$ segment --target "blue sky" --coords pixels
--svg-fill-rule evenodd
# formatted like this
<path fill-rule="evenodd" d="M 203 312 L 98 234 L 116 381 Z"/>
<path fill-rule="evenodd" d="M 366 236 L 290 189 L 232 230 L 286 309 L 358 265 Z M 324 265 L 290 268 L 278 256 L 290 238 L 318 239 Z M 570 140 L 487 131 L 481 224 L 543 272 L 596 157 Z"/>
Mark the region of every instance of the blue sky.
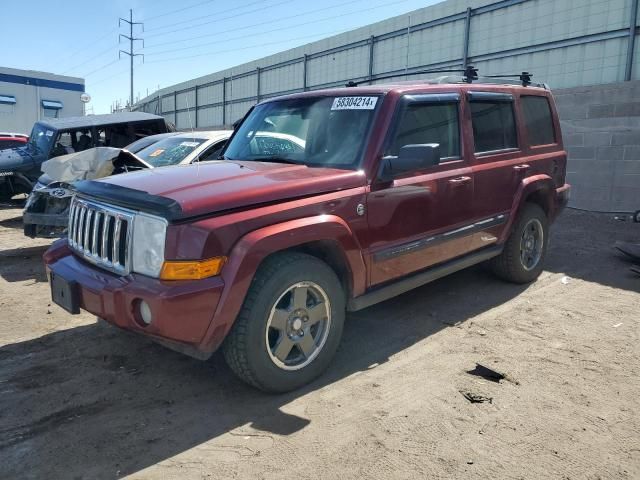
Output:
<path fill-rule="evenodd" d="M 85 78 L 87 92 L 93 97 L 87 112 L 108 113 L 114 100 L 127 101 L 129 94 L 129 60 L 125 54 L 118 61 L 118 49 L 128 50 L 128 43 L 118 44 L 118 33 L 129 33 L 127 24 L 118 29 L 118 17 L 129 17 L 129 8 L 133 8 L 134 21 L 144 21 L 144 31 L 137 25 L 133 34 L 146 40 L 136 43 L 137 51 L 145 54 L 144 65 L 139 57 L 135 59 L 135 94 L 143 97 L 159 88 L 233 66 L 435 3 L 439 0 L 240 0 L 232 2 L 221 0 L 120 0 L 92 2 L 73 0 L 58 1 L 44 0 L 17 1 L 7 0 L 3 3 L 3 19 L 0 40 L 3 50 L 1 65 L 6 67 L 36 70 Z"/>

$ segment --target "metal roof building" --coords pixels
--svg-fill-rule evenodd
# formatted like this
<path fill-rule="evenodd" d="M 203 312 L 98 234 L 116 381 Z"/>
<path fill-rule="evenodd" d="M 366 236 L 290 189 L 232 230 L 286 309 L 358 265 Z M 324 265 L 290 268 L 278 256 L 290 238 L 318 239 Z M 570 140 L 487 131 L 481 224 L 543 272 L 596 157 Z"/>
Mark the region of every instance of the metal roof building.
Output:
<path fill-rule="evenodd" d="M 80 98 L 85 90 L 84 80 L 80 78 L 57 75 L 49 73 L 0 67 L 0 130 L 24 133 L 29 133 L 34 123 L 41 119 L 49 119 L 83 115 L 83 104 Z"/>

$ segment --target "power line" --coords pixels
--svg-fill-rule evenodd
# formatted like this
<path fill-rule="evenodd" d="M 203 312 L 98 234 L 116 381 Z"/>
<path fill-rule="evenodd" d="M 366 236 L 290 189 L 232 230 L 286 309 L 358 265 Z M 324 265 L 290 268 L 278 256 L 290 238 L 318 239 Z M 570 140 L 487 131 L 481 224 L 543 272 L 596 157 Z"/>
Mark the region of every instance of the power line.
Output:
<path fill-rule="evenodd" d="M 186 30 L 190 30 L 207 25 L 220 22 L 222 20 L 228 20 L 232 18 L 236 18 L 251 13 L 259 12 L 271 8 L 276 7 L 285 3 L 290 3 L 295 0 L 283 0 L 283 1 L 263 7 L 257 8 L 248 12 L 238 13 L 234 15 L 229 15 L 225 17 L 216 17 L 215 19 L 200 23 L 192 23 L 185 27 L 176 28 L 172 30 L 168 30 L 164 32 L 156 33 L 147 36 L 147 38 L 157 37 L 161 35 L 167 35 L 171 33 L 181 32 Z M 153 46 L 166 45 L 169 43 L 173 43 L 173 41 L 168 42 L 160 43 Z M 175 40 L 174 41 L 181 42 L 189 39 L 185 39 Z M 256 25 L 262 25 L 265 23 L 263 22 Z M 215 32 L 217 34 L 223 32 Z M 206 15 L 209 17 L 213 15 Z M 200 18 L 206 18 L 205 16 Z"/>
<path fill-rule="evenodd" d="M 166 42 L 154 44 L 146 48 L 152 48 L 175 43 L 188 41 L 215 36 L 225 33 L 233 32 L 263 26 L 265 22 L 261 22 L 253 24 L 220 31 L 218 29 L 213 33 L 209 33 Z M 326 7 L 314 10 L 280 18 L 273 22 L 278 22 L 295 18 L 332 9 L 337 6 L 342 6 L 369 0 L 351 0 L 346 2 L 342 2 Z M 199 24 L 194 24 L 187 28 L 180 28 L 166 33 L 171 33 L 194 28 L 216 22 L 219 20 L 215 20 L 206 22 Z M 283 4 L 292 0 L 286 0 Z"/>
<path fill-rule="evenodd" d="M 254 34 L 244 35 L 225 39 L 221 41 L 217 41 L 198 44 L 192 44 L 186 47 L 180 47 L 172 49 L 168 49 L 157 52 L 148 53 L 149 56 L 153 56 L 206 46 L 212 45 L 216 45 L 250 37 L 262 35 L 290 29 L 291 28 L 289 25 L 277 28 L 265 31 L 258 32 Z M 335 19 L 350 15 L 357 12 L 349 11 L 351 12 L 345 12 L 338 15 L 334 15 L 297 24 L 297 27 Z M 369 11 L 384 7 L 401 3 L 404 3 L 410 0 L 398 0 L 394 2 L 387 2 L 383 4 L 368 8 L 358 10 L 358 12 Z M 353 1 L 343 3 L 343 5 L 364 1 L 367 0 L 351 0 Z M 310 12 L 303 14 L 298 14 L 287 18 L 294 18 L 302 15 L 306 15 Z M 245 28 L 250 28 L 254 26 L 250 26 Z M 237 29 L 242 31 L 243 28 Z M 226 32 L 218 32 L 222 34 Z"/>
<path fill-rule="evenodd" d="M 170 61 L 189 59 L 198 57 L 216 55 L 214 54 L 231 53 L 251 49 L 258 47 L 275 45 L 314 37 L 330 35 L 344 33 L 352 29 L 345 29 L 347 30 L 342 30 L 320 33 L 309 35 L 271 42 L 255 44 L 230 50 L 225 50 L 214 52 L 210 52 L 186 56 L 174 57 L 165 59 L 146 62 L 147 66 L 149 64 L 164 63 Z M 408 0 L 401 0 L 404 1 Z"/>
<path fill-rule="evenodd" d="M 63 63 L 68 60 L 73 58 L 78 54 L 92 47 L 117 31 L 117 28 L 113 28 L 108 32 L 94 41 L 84 45 L 84 46 L 70 54 L 68 54 L 63 57 L 57 57 L 59 58 L 63 58 L 62 61 L 58 61 L 54 62 L 56 64 Z M 93 58 L 97 58 L 97 55 L 94 55 Z M 67 69 L 68 72 L 73 69 Z"/>
<path fill-rule="evenodd" d="M 106 49 L 95 55 L 91 58 L 81 63 L 69 68 L 61 74 L 63 74 L 63 75 L 68 73 L 74 70 L 87 64 L 92 62 L 103 55 L 111 51 L 113 51 L 114 46 L 112 45 Z"/>
<path fill-rule="evenodd" d="M 204 4 L 211 3 L 216 0 L 206 0 L 201 2 L 194 4 L 190 6 L 184 7 L 174 10 L 161 14 L 146 18 L 143 19 L 143 22 L 149 22 L 158 18 L 160 18 L 169 15 L 187 10 Z"/>
<path fill-rule="evenodd" d="M 180 24 L 189 23 L 189 24 L 195 20 L 199 20 L 215 16 L 217 21 L 222 20 L 229 18 L 234 18 L 235 16 L 225 18 L 220 18 L 219 15 L 225 13 L 245 8 L 260 3 L 264 3 L 265 0 L 257 0 L 253 2 L 242 6 L 229 9 L 213 13 L 214 14 L 203 15 L 185 20 L 168 24 L 161 25 L 150 29 L 147 29 L 145 33 L 152 32 L 159 30 L 162 30 L 168 27 L 173 27 Z M 239 16 L 249 14 L 258 11 L 273 7 L 273 5 L 268 5 L 268 6 L 258 9 L 253 10 L 246 12 L 241 13 L 236 16 Z"/>
<path fill-rule="evenodd" d="M 87 73 L 83 75 L 82 74 L 82 78 L 90 76 L 93 74 L 103 70 L 108 67 L 118 62 L 120 60 L 118 59 L 115 60 L 110 62 Z"/>

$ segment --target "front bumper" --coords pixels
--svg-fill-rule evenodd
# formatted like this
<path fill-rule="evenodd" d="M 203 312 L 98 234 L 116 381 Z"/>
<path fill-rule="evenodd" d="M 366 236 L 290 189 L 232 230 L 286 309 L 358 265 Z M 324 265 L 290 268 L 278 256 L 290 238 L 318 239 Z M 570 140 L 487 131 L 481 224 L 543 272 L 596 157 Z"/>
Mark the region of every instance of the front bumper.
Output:
<path fill-rule="evenodd" d="M 224 285 L 221 277 L 213 277 L 201 280 L 187 281 L 163 281 L 135 273 L 125 276 L 115 275 L 91 265 L 73 255 L 64 239 L 54 243 L 44 256 L 47 271 L 67 279 L 73 280 L 77 284 L 80 308 L 118 327 L 152 337 L 169 347 L 200 358 L 206 357 L 210 353 L 201 348 L 203 338 L 213 319 Z M 142 299 L 150 305 L 153 318 L 150 325 L 143 325 L 136 308 Z"/>

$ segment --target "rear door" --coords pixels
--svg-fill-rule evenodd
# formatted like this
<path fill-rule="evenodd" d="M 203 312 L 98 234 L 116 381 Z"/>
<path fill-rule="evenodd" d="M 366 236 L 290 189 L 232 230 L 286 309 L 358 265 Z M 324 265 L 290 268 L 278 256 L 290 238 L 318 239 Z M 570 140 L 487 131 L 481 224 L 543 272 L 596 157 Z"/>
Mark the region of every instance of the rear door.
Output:
<path fill-rule="evenodd" d="M 468 95 L 471 129 L 473 136 L 473 153 L 475 186 L 474 199 L 475 221 L 486 224 L 486 229 L 476 234 L 476 246 L 478 247 L 495 242 L 506 225 L 515 195 L 527 171 L 528 166 L 523 160 L 522 140 L 517 127 L 514 97 L 511 93 L 479 92 L 470 91 Z"/>
<path fill-rule="evenodd" d="M 459 228 L 464 226 L 473 215 L 472 206 L 474 185 L 470 167 L 464 157 L 462 149 L 460 119 L 462 115 L 459 94 L 429 94 L 405 96 L 401 101 L 394 121 L 395 129 L 391 134 L 384 152 L 384 156 L 397 156 L 402 146 L 411 144 L 440 143 L 441 163 L 418 171 L 405 172 L 386 184 L 373 184 L 367 202 L 369 228 L 370 284 L 374 285 L 406 275 L 465 253 L 469 248 L 467 235 Z"/>

